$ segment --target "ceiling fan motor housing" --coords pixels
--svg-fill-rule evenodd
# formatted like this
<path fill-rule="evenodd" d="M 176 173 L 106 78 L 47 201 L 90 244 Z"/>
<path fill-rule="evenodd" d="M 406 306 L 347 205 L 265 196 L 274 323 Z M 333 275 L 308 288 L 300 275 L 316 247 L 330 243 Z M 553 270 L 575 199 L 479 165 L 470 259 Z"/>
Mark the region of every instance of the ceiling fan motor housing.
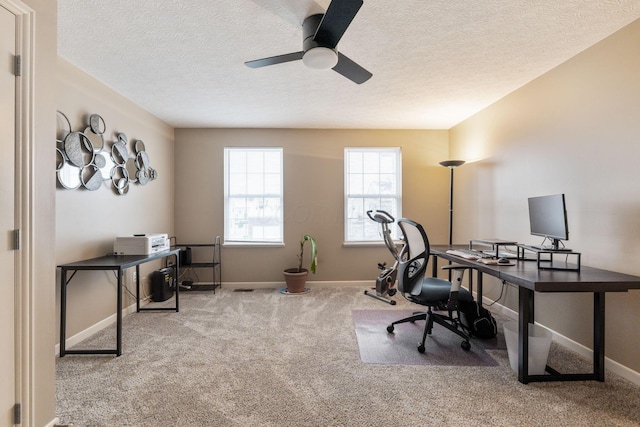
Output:
<path fill-rule="evenodd" d="M 338 60 L 337 50 L 331 47 L 319 44 L 314 38 L 317 30 L 323 18 L 324 14 L 315 14 L 305 18 L 303 25 L 303 63 L 310 68 L 319 69 L 327 69 L 332 68 L 337 64 Z"/>

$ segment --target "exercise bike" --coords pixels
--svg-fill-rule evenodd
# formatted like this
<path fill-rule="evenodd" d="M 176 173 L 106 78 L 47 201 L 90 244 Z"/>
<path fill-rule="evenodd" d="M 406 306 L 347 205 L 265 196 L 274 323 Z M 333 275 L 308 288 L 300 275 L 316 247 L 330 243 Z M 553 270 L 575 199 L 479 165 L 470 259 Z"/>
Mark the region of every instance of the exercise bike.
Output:
<path fill-rule="evenodd" d="M 396 282 L 398 261 L 398 252 L 388 225 L 394 223 L 395 219 L 390 214 L 385 211 L 379 210 L 370 210 L 366 212 L 369 218 L 381 225 L 384 242 L 386 246 L 392 254 L 395 261 L 391 267 L 386 267 L 386 262 L 378 263 L 378 269 L 382 270 L 376 280 L 376 284 L 375 293 L 365 290 L 364 294 L 372 297 L 392 305 L 396 305 L 396 301 L 386 298 L 386 295 L 393 296 L 397 291 L 394 287 Z"/>

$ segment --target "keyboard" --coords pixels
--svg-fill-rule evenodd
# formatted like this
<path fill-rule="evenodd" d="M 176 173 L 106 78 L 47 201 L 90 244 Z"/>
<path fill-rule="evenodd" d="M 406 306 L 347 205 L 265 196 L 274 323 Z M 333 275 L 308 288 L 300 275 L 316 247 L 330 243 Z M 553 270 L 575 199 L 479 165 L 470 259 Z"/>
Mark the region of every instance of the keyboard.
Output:
<path fill-rule="evenodd" d="M 486 258 L 492 258 L 492 256 L 484 253 L 480 251 L 469 249 L 451 249 L 446 251 L 446 253 L 461 257 L 467 259 L 474 260 Z"/>
<path fill-rule="evenodd" d="M 509 258 L 507 259 L 517 258 L 517 252 L 513 250 L 504 248 L 500 248 L 498 255 L 499 258 Z M 495 257 L 496 253 L 495 250 L 484 250 L 483 253 Z"/>

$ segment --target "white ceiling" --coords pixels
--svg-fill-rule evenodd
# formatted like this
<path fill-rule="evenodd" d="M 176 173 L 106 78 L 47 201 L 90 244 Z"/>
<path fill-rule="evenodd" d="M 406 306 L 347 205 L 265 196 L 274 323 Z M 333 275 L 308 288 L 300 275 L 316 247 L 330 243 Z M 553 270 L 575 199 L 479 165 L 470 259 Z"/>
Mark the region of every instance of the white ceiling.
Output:
<path fill-rule="evenodd" d="M 243 62 L 302 50 L 302 21 L 308 15 L 325 11 L 331 0 L 58 0 L 58 55 L 174 127 L 362 128 L 441 129 L 449 128 L 640 17 L 640 0 L 366 0 L 337 47 L 340 51 L 374 74 L 372 78 L 360 86 L 331 70 L 320 71 L 307 68 L 299 61 L 255 69 L 246 67 Z"/>

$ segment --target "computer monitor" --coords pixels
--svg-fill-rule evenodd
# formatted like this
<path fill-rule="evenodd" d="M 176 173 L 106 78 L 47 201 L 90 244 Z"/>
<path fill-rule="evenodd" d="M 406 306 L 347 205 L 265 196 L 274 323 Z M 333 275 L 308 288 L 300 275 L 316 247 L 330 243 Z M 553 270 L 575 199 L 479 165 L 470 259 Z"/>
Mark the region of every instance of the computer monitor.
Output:
<path fill-rule="evenodd" d="M 564 193 L 555 195 L 532 197 L 528 199 L 530 226 L 530 231 L 532 235 L 542 236 L 551 240 L 551 244 L 547 245 L 533 246 L 540 249 L 557 250 L 570 250 L 561 245 L 561 240 L 568 240 L 569 235 L 565 199 Z"/>

